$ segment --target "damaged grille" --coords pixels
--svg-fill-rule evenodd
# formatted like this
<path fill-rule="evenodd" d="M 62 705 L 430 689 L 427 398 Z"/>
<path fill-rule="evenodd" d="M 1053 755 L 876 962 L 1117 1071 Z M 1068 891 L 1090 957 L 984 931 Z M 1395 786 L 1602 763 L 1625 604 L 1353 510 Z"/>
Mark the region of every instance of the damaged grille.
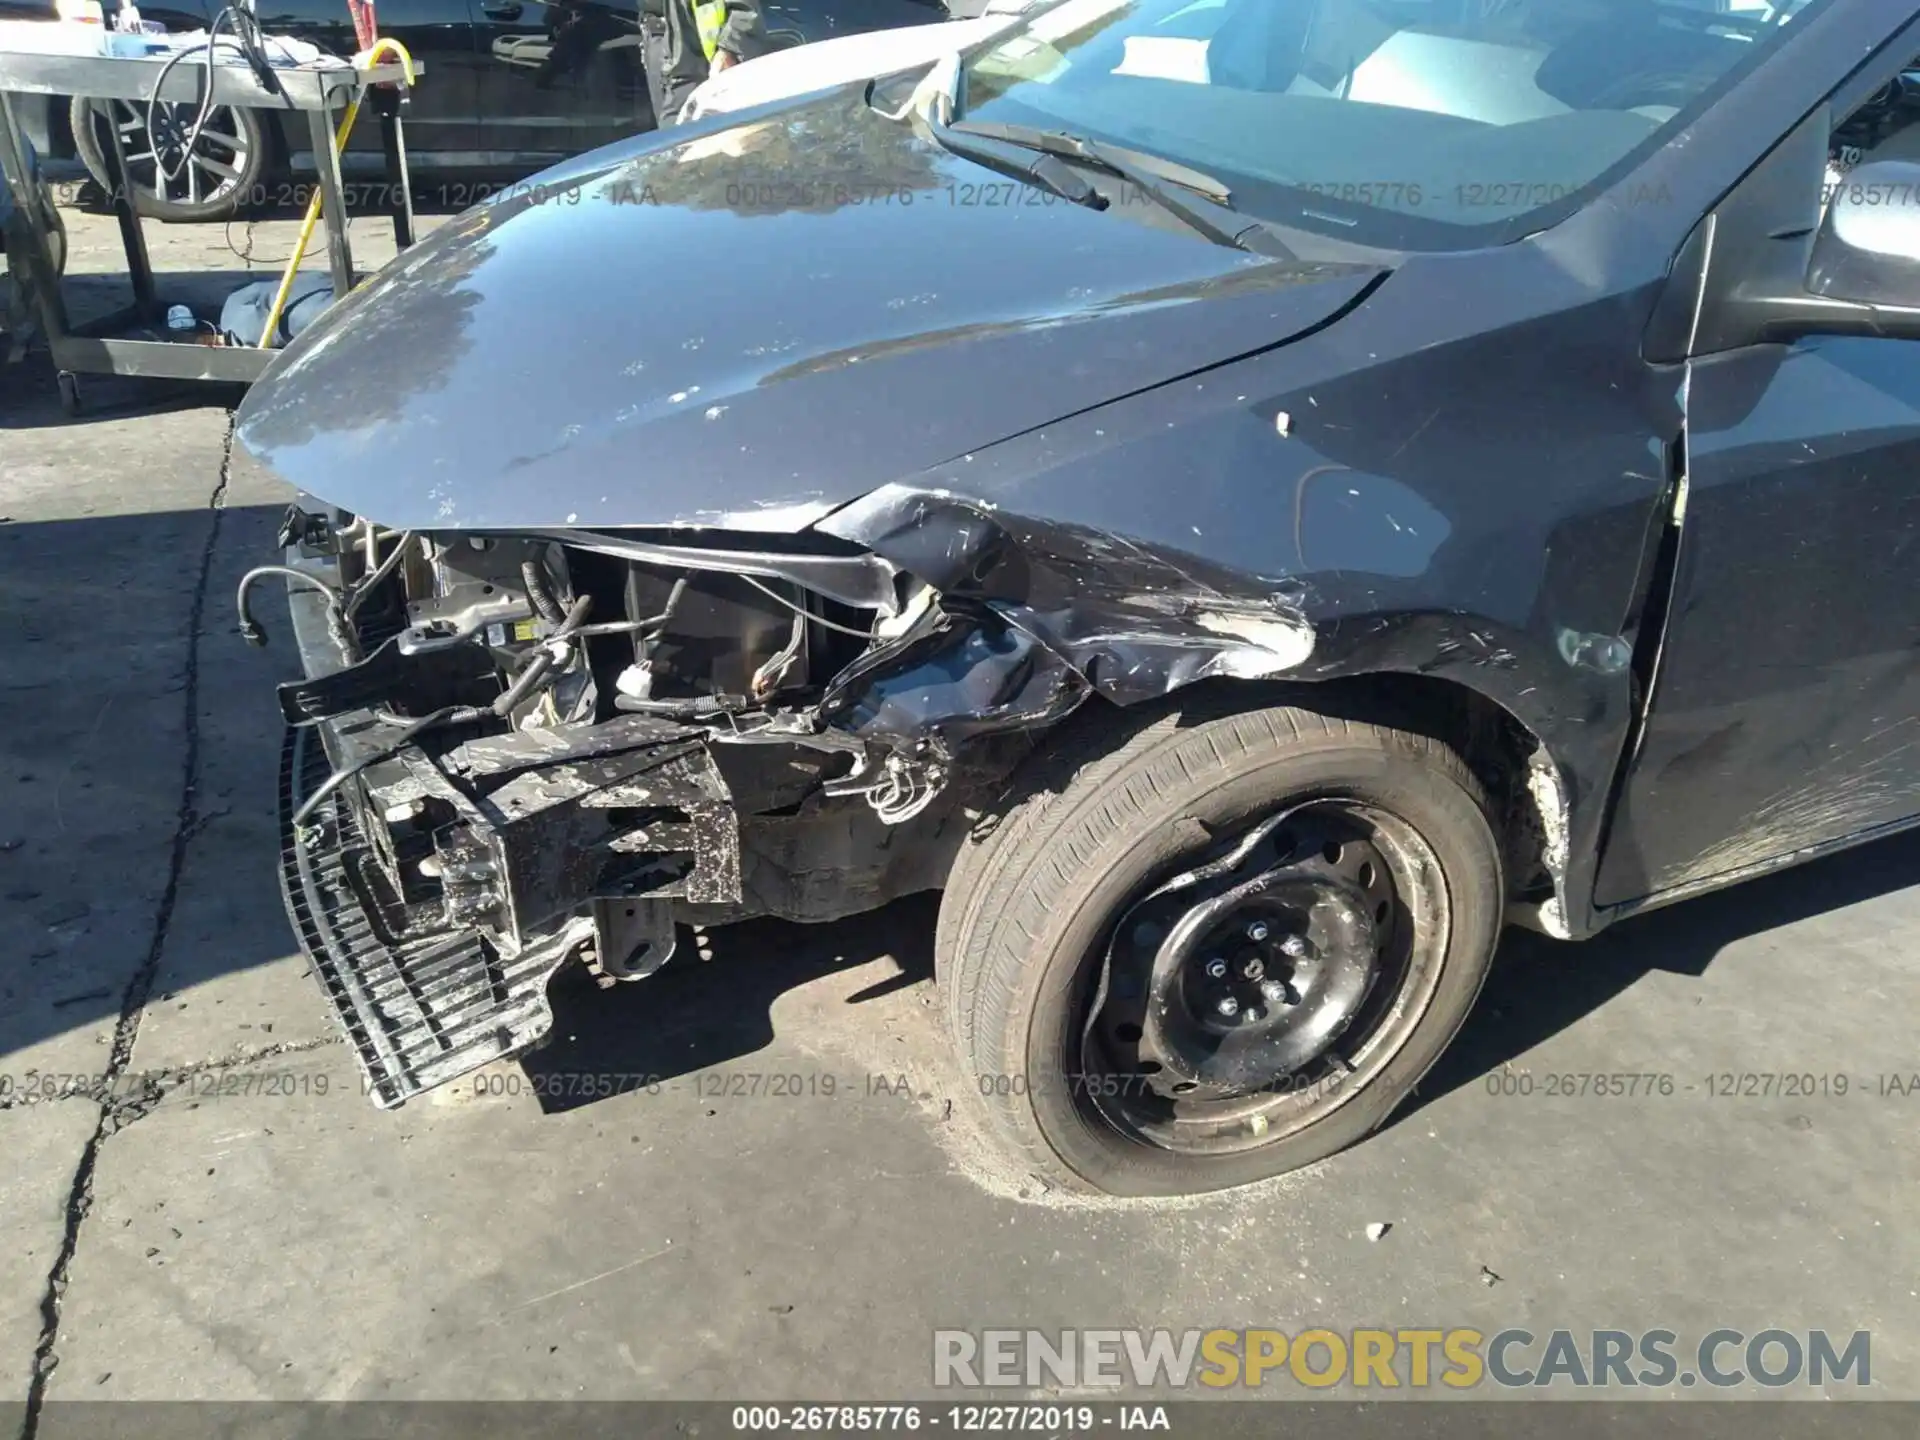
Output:
<path fill-rule="evenodd" d="M 377 936 L 349 877 L 350 860 L 369 846 L 344 793 L 329 798 L 316 813 L 309 833 L 317 843 L 302 845 L 290 822 L 298 801 L 325 780 L 330 770 L 317 734 L 308 729 L 290 729 L 283 748 L 281 775 L 281 873 L 283 896 L 315 975 L 354 1046 L 371 1098 L 382 1108 L 396 1107 L 419 1092 L 528 1047 L 551 1027 L 545 987 L 567 952 L 564 946 L 530 947 L 509 960 L 475 933 L 450 933 L 391 947 Z"/>

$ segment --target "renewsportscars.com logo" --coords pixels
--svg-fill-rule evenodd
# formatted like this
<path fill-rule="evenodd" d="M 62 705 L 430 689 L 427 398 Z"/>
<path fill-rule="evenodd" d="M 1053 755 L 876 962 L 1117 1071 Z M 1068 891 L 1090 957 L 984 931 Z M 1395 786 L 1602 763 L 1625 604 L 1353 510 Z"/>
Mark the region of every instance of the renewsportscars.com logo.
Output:
<path fill-rule="evenodd" d="M 1215 1388 L 1296 1385 L 1318 1390 L 1346 1383 L 1361 1389 L 1507 1387 L 1624 1388 L 1871 1385 L 1870 1331 L 1853 1331 L 1840 1341 L 1827 1331 L 1714 1329 L 1688 1347 L 1673 1330 L 1555 1330 L 1541 1334 L 1519 1327 L 1488 1333 L 1468 1328 L 1310 1328 L 1295 1332 L 1255 1329 L 938 1330 L 933 1333 L 933 1384 L 943 1388 Z"/>

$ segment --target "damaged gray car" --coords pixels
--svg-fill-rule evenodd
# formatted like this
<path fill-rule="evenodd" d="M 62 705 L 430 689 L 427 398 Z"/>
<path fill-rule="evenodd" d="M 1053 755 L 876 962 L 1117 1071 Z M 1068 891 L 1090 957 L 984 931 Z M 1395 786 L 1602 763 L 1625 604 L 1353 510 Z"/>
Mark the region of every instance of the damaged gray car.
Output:
<path fill-rule="evenodd" d="M 242 585 L 242 629 L 261 640 L 259 581 L 285 580 L 303 675 L 285 684 L 284 885 L 291 918 L 383 1106 L 539 1043 L 560 966 L 640 983 L 674 955 L 676 925 L 758 916 L 828 922 L 921 890 L 942 889 L 935 964 L 955 1045 L 1008 1152 L 1051 1185 L 1165 1194 L 1234 1185 L 1323 1158 L 1385 1122 L 1463 1023 L 1507 921 L 1578 939 L 1623 916 L 1913 824 L 1920 807 L 1920 586 L 1920 198 L 1904 72 L 1920 49 L 1912 9 L 1865 0 L 1464 6 L 1428 0 L 1064 0 L 940 67 L 732 113 L 592 153 L 450 221 L 290 345 L 239 412 L 235 457 L 296 487 L 280 559 Z"/>

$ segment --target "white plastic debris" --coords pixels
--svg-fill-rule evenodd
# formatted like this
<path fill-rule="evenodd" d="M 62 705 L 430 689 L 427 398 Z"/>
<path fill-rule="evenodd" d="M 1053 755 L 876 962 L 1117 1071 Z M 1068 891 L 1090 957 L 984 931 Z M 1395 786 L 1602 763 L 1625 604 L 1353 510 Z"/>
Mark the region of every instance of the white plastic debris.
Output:
<path fill-rule="evenodd" d="M 642 661 L 627 665 L 615 679 L 615 688 L 618 693 L 637 700 L 649 700 L 652 695 L 653 673 L 650 665 Z"/>
<path fill-rule="evenodd" d="M 1365 1232 L 1369 1242 L 1377 1242 L 1381 1239 L 1391 1230 L 1392 1226 L 1390 1222 L 1373 1222 L 1368 1225 Z"/>

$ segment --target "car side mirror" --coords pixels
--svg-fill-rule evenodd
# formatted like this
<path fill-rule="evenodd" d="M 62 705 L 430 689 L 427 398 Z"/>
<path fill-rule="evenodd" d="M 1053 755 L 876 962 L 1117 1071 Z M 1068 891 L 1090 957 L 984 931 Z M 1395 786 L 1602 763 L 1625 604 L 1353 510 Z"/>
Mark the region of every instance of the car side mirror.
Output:
<path fill-rule="evenodd" d="M 1833 188 L 1814 244 L 1806 281 L 1808 291 L 1815 296 L 1871 306 L 1910 309 L 1920 307 L 1920 162 L 1885 160 L 1864 163 L 1849 171 Z"/>

